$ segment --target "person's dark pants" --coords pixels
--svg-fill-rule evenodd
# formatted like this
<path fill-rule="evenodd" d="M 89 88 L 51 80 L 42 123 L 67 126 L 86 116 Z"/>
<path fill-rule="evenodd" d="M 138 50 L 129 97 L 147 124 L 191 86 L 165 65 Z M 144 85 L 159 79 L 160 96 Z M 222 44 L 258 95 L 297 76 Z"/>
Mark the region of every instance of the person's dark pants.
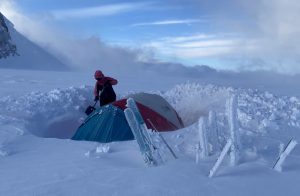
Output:
<path fill-rule="evenodd" d="M 105 105 L 113 102 L 116 101 L 116 95 L 111 85 L 106 85 L 100 95 L 100 106 L 104 106 Z"/>
<path fill-rule="evenodd" d="M 116 101 L 116 98 L 113 98 L 113 97 L 109 99 L 100 99 L 100 106 L 103 106 L 113 102 Z"/>

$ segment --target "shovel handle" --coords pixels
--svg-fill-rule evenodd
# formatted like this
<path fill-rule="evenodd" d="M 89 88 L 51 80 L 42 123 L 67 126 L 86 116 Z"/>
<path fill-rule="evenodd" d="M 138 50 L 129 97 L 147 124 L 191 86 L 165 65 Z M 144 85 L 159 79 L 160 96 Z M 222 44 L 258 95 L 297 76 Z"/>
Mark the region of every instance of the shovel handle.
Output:
<path fill-rule="evenodd" d="M 96 100 L 93 106 L 94 107 L 95 107 L 98 101 L 99 100 Z"/>

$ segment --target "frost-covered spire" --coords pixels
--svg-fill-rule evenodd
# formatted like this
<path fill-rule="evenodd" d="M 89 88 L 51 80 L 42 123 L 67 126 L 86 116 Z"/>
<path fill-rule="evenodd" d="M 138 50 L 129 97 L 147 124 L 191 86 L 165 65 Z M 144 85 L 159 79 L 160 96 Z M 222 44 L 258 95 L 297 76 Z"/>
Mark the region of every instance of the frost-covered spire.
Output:
<path fill-rule="evenodd" d="M 17 54 L 17 52 L 16 45 L 12 43 L 11 38 L 9 31 L 9 29 L 6 23 L 7 20 L 1 12 L 0 13 L 0 59 L 3 58 L 5 58 L 11 55 L 13 56 Z"/>

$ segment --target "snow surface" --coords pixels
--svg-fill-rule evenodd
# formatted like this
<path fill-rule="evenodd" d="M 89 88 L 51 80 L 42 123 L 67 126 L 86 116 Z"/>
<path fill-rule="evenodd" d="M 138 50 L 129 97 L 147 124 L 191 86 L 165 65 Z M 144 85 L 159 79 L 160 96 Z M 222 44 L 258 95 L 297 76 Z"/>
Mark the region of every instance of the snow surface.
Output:
<path fill-rule="evenodd" d="M 73 141 L 69 139 L 85 117 L 84 111 L 87 106 L 92 103 L 92 90 L 94 82 L 91 73 L 60 72 L 12 70 L 0 69 L 0 195 L 252 195 L 299 195 L 300 191 L 298 184 L 300 177 L 300 149 L 298 145 L 287 158 L 282 167 L 282 173 L 271 169 L 277 159 L 281 148 L 293 137 L 300 142 L 300 100 L 297 94 L 293 95 L 291 90 L 283 96 L 285 91 L 273 86 L 269 90 L 256 90 L 257 85 L 250 88 L 236 88 L 238 84 L 233 87 L 228 83 L 221 86 L 214 78 L 210 79 L 187 82 L 186 78 L 156 76 L 154 81 L 152 75 L 134 77 L 122 76 L 117 76 L 120 82 L 116 87 L 118 99 L 130 93 L 139 91 L 154 92 L 163 96 L 178 112 L 185 124 L 186 128 L 170 133 L 163 134 L 179 159 L 174 159 L 166 148 L 162 146 L 160 150 L 165 163 L 157 167 L 146 167 L 141 156 L 136 141 L 116 142 L 109 144 L 100 144 L 95 142 L 79 141 Z M 238 102 L 237 111 L 241 146 L 239 164 L 233 168 L 229 166 L 228 156 L 212 179 L 208 177 L 209 172 L 230 135 L 226 107 L 226 102 L 233 94 L 237 95 Z M 218 136 L 219 152 L 210 154 L 209 158 L 201 159 L 196 165 L 196 159 L 198 140 L 198 122 L 200 117 L 204 116 L 208 117 L 210 111 L 215 111 Z"/>

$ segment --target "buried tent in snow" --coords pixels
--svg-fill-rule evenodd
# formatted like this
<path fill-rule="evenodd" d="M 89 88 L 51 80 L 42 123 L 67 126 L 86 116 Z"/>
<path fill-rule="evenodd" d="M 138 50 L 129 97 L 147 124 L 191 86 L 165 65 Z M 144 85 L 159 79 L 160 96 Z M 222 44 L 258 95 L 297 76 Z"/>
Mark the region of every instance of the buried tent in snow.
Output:
<path fill-rule="evenodd" d="M 75 134 L 72 138 L 74 140 L 79 140 L 96 141 L 104 143 L 115 141 L 120 141 L 133 140 L 134 137 L 128 124 L 125 116 L 124 111 L 126 109 L 126 105 L 127 97 L 126 99 L 122 99 L 105 106 L 101 107 L 97 109 L 87 117 L 77 130 Z M 183 127 L 183 123 L 177 113 L 169 103 L 159 95 L 143 93 L 128 96 L 132 98 L 137 102 L 137 105 L 146 124 L 149 129 L 155 129 L 158 131 L 171 131 L 179 129 Z"/>

